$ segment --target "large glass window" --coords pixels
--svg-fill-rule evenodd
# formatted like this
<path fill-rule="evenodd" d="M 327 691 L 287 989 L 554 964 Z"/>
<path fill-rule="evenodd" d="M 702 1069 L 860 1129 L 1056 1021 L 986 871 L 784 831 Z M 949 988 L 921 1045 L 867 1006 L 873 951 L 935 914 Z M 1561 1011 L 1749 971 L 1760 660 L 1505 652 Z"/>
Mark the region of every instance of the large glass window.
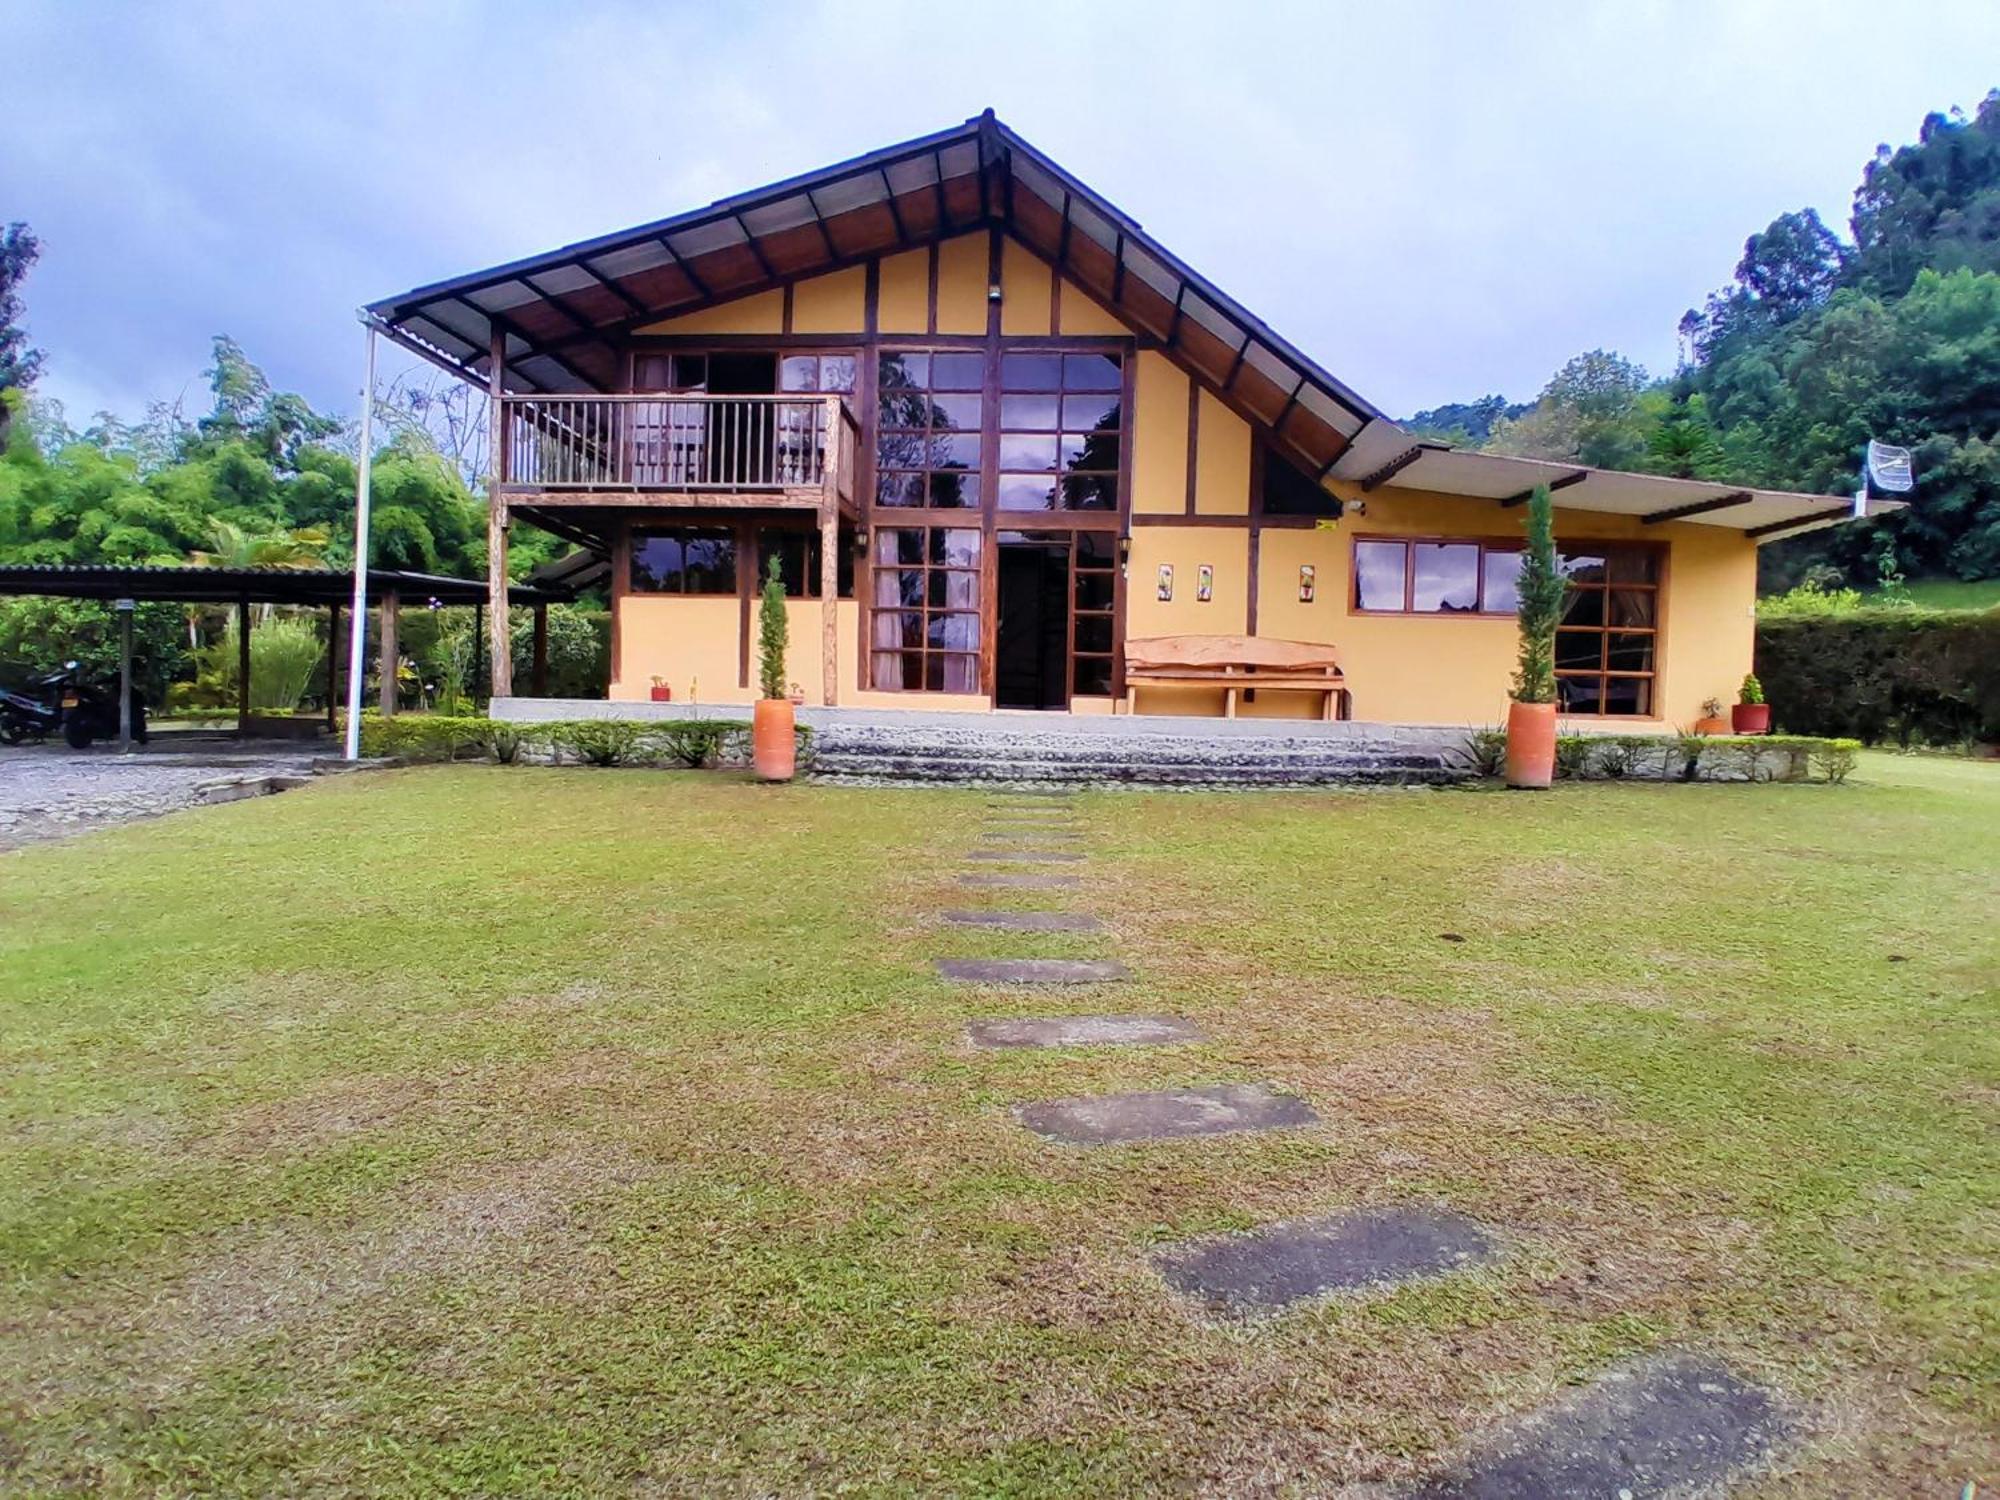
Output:
<path fill-rule="evenodd" d="M 882 354 L 878 369 L 877 505 L 898 508 L 970 509 L 979 507 L 982 458 L 984 358 L 979 352 L 934 351 Z"/>
<path fill-rule="evenodd" d="M 1001 356 L 999 376 L 1000 406 L 998 417 L 998 509 L 1010 511 L 1117 509 L 1123 377 L 1117 356 L 1091 353 L 1013 352 Z"/>
<path fill-rule="evenodd" d="M 1115 586 L 1117 560 L 1115 534 L 1107 532 L 1083 531 L 1076 532 L 1072 566 L 1072 693 L 1078 695 L 1107 695 L 1112 691 Z"/>
<path fill-rule="evenodd" d="M 821 594 L 821 537 L 817 531 L 766 527 L 757 536 L 757 587 L 761 590 L 772 556 L 778 558 L 782 586 L 788 598 L 818 598 Z M 838 593 L 841 598 L 853 597 L 853 562 L 851 550 L 843 545 L 836 560 Z"/>
<path fill-rule="evenodd" d="M 781 393 L 852 393 L 855 388 L 857 359 L 852 353 L 786 355 L 779 360 L 779 389 Z"/>
<path fill-rule="evenodd" d="M 982 531 L 972 528 L 883 526 L 874 531 L 870 640 L 871 682 L 876 689 L 970 693 L 980 692 Z"/>
<path fill-rule="evenodd" d="M 1658 620 L 1658 554 L 1653 549 L 1601 547 L 1561 553 L 1560 565 L 1568 587 L 1555 643 L 1559 705 L 1565 713 L 1645 716 L 1654 713 L 1654 682 Z"/>
<path fill-rule="evenodd" d="M 733 530 L 718 528 L 675 527 L 638 530 L 633 533 L 631 544 L 630 587 L 634 593 L 734 595 L 738 592 L 736 574 L 736 537 Z"/>
<path fill-rule="evenodd" d="M 1478 541 L 1369 538 L 1357 540 L 1354 547 L 1354 609 L 1365 612 L 1463 614 L 1503 614 L 1513 612 L 1521 552 L 1517 545 L 1492 545 Z"/>

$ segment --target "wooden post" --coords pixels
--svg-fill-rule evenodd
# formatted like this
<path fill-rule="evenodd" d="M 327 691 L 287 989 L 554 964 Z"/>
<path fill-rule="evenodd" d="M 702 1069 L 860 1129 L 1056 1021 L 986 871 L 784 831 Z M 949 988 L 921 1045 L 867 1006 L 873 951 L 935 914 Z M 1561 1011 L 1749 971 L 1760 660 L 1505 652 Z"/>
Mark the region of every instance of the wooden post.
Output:
<path fill-rule="evenodd" d="M 546 697 L 548 692 L 548 607 L 546 603 L 537 603 L 533 606 L 532 667 L 532 692 L 537 697 Z"/>
<path fill-rule="evenodd" d="M 339 699 L 339 667 L 340 629 L 342 606 L 337 602 L 330 606 L 328 640 L 326 721 L 328 732 L 333 733 L 337 726 L 336 710 Z"/>
<path fill-rule="evenodd" d="M 474 657 L 470 667 L 472 680 L 468 685 L 469 694 L 476 702 L 480 696 L 481 657 L 484 650 L 484 622 L 485 608 L 483 604 L 475 604 L 474 637 Z"/>
<path fill-rule="evenodd" d="M 841 469 L 841 447 L 846 441 L 839 397 L 829 397 L 824 410 L 828 429 L 822 446 L 824 470 L 818 518 L 821 546 L 820 588 L 821 594 L 822 704 L 834 707 L 838 698 L 838 611 L 839 477 Z"/>
<path fill-rule="evenodd" d="M 238 712 L 237 735 L 244 738 L 249 732 L 251 660 L 249 600 L 246 596 L 239 599 L 237 610 L 238 644 Z"/>
<path fill-rule="evenodd" d="M 380 713 L 387 718 L 397 712 L 397 696 L 399 596 L 394 589 L 382 591 L 378 608 L 379 628 L 378 663 Z"/>
<path fill-rule="evenodd" d="M 491 339 L 489 368 L 488 577 L 491 622 L 489 634 L 489 700 L 511 696 L 512 684 L 507 562 L 509 511 L 502 487 L 506 479 L 507 422 L 503 400 L 504 386 L 505 335 L 495 330 Z"/>
<path fill-rule="evenodd" d="M 136 601 L 132 599 L 118 599 L 115 605 L 119 623 L 119 642 L 120 660 L 118 738 L 121 752 L 130 754 L 132 747 L 133 644 L 133 617 Z"/>

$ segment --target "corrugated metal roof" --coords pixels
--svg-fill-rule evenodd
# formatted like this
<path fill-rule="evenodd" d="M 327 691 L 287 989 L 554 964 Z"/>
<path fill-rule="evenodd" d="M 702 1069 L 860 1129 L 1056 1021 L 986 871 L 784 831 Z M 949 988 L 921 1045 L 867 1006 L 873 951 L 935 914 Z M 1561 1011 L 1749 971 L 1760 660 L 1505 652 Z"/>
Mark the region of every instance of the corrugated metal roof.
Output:
<path fill-rule="evenodd" d="M 253 567 L 237 568 L 164 565 L 76 564 L 24 564 L 0 566 L 0 595 L 36 595 L 60 597 L 185 602 L 239 602 L 324 605 L 349 602 L 354 581 L 351 572 L 316 568 Z M 370 569 L 367 590 L 373 599 L 392 589 L 407 601 L 437 599 L 440 603 L 458 605 L 487 603 L 487 582 L 390 569 Z M 509 587 L 509 601 L 516 604 L 563 602 L 574 596 L 569 591 L 545 585 L 514 584 Z"/>

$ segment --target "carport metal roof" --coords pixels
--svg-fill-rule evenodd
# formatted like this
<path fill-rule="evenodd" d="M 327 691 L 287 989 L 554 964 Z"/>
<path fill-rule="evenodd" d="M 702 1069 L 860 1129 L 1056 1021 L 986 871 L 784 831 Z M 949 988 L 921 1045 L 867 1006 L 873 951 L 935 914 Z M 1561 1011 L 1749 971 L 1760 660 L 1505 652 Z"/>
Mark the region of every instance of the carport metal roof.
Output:
<path fill-rule="evenodd" d="M 0 565 L 0 595 L 33 595 L 106 600 L 124 598 L 185 603 L 267 603 L 314 607 L 350 603 L 354 585 L 352 572 L 307 568 L 60 564 Z M 392 569 L 370 569 L 367 575 L 369 596 L 377 599 L 392 591 L 405 601 L 434 600 L 443 605 L 482 605 L 488 602 L 487 582 Z M 549 585 L 513 584 L 508 591 L 510 604 L 528 605 L 569 601 L 573 592 Z"/>

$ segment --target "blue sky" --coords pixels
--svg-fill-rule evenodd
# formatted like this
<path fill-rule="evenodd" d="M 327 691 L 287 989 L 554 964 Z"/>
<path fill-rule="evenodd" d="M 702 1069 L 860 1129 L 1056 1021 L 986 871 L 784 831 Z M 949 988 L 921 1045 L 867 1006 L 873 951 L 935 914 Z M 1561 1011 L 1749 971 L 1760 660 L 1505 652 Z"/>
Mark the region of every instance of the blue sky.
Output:
<path fill-rule="evenodd" d="M 46 246 L 26 289 L 31 334 L 50 356 L 43 387 L 79 422 L 101 407 L 133 418 L 154 398 L 204 405 L 200 374 L 212 333 L 232 333 L 275 380 L 329 410 L 355 410 L 362 342 L 352 310 L 366 299 L 663 215 L 964 119 L 988 106 L 1373 401 L 1396 413 L 1492 391 L 1528 397 L 1569 354 L 1600 345 L 1669 371 L 1679 314 L 1728 277 L 1744 238 L 1781 211 L 1811 205 L 1842 228 L 1862 163 L 1878 143 L 1912 140 L 1925 111 L 1975 103 L 2000 76 L 2000 3 L 1951 0 L 1883 7 L 1878 0 L 1333 4 L 866 4 L 118 4 L 8 0 L 7 141 L 0 149 L 0 220 L 29 220 Z"/>

